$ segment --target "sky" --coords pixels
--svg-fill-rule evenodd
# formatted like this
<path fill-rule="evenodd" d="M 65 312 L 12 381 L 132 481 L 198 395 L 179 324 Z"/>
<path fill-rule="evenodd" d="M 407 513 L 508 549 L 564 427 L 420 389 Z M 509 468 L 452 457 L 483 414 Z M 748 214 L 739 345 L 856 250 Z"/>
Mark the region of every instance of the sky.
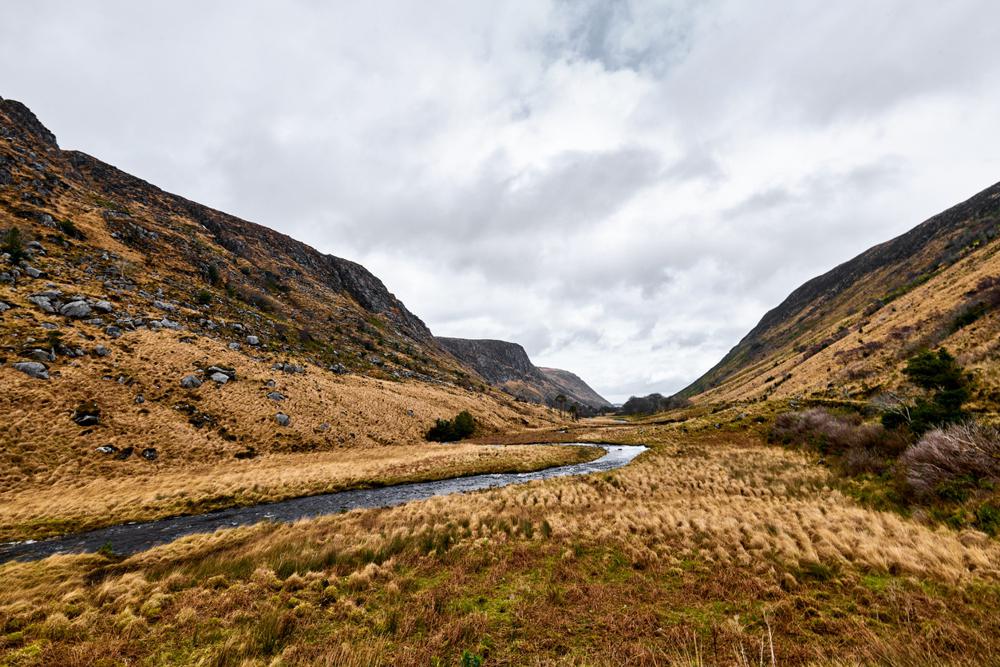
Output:
<path fill-rule="evenodd" d="M 325 252 L 363 263 L 437 334 L 521 342 L 536 364 L 571 369 L 613 402 L 649 392 L 676 392 L 709 369 L 774 306 L 800 284 L 1000 180 L 1000 4 L 993 1 L 844 0 L 730 1 L 434 1 L 387 2 L 253 1 L 90 2 L 36 0 L 5 5 L 0 26 L 0 96 L 25 102 L 56 135 L 63 148 L 82 150 L 175 193 L 289 234 Z"/>

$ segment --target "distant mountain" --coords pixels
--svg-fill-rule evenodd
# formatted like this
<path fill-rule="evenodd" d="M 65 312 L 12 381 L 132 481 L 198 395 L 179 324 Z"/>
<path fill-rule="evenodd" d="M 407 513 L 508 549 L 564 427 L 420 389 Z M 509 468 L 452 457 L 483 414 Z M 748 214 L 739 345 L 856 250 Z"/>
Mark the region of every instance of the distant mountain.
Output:
<path fill-rule="evenodd" d="M 521 345 L 499 340 L 477 340 L 443 337 L 437 337 L 438 342 L 461 362 L 471 367 L 492 385 L 496 386 L 521 399 L 558 407 L 557 397 L 564 396 L 567 400 L 566 406 L 576 404 L 590 413 L 612 406 L 609 402 L 598 394 L 576 375 L 568 371 L 535 367 Z"/>
<path fill-rule="evenodd" d="M 679 394 L 699 400 L 753 400 L 787 396 L 865 397 L 900 384 L 906 359 L 919 349 L 944 346 L 958 356 L 960 362 L 978 376 L 981 402 L 1000 400 L 1000 376 L 996 371 L 1000 350 L 1000 183 L 933 217 L 899 237 L 876 246 L 849 261 L 802 285 L 771 311 L 718 364 Z"/>

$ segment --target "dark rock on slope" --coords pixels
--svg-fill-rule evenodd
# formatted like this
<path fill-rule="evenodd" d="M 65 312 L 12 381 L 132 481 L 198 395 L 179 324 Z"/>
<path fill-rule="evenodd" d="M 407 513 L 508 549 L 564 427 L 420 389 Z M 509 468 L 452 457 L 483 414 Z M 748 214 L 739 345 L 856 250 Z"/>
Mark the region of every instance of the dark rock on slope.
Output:
<path fill-rule="evenodd" d="M 492 385 L 499 387 L 519 398 L 558 407 L 557 397 L 566 396 L 566 406 L 577 405 L 586 413 L 592 413 L 611 406 L 609 402 L 598 394 L 576 375 L 567 371 L 536 367 L 530 360 L 523 347 L 519 344 L 497 340 L 477 340 L 443 337 L 437 337 L 439 344 L 465 365 L 471 367 Z"/>

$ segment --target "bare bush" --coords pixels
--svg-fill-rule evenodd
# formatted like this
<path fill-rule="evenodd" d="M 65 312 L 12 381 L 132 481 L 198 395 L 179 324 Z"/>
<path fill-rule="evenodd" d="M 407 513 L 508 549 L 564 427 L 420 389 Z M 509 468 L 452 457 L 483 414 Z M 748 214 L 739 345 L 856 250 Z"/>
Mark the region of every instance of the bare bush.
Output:
<path fill-rule="evenodd" d="M 885 456 L 878 451 L 870 448 L 857 447 L 847 450 L 841 459 L 841 467 L 845 475 L 855 476 L 867 473 L 880 473 L 886 470 L 889 466 Z"/>
<path fill-rule="evenodd" d="M 939 492 L 945 484 L 964 479 L 969 481 L 988 480 L 1000 480 L 1000 430 L 993 427 L 967 422 L 933 430 L 925 434 L 918 443 L 906 450 L 900 459 L 907 483 L 917 497 L 929 497 Z"/>
<path fill-rule="evenodd" d="M 794 444 L 815 447 L 824 453 L 840 454 L 853 449 L 878 451 L 884 449 L 889 439 L 884 428 L 880 425 L 863 423 L 859 415 L 843 416 L 834 414 L 819 408 L 813 408 L 803 411 L 780 414 L 776 419 L 771 432 L 771 439 L 788 444 Z"/>

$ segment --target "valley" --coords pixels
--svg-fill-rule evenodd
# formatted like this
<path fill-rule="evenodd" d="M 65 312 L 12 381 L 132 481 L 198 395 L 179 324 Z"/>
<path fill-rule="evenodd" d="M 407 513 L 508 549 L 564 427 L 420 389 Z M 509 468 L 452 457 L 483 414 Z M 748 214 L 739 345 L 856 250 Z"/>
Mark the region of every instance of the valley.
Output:
<path fill-rule="evenodd" d="M 252 223 L 175 196 L 83 153 L 60 149 L 55 137 L 22 103 L 0 99 L 0 414 L 0 553 L 12 556 L 0 565 L 0 665 L 438 665 L 605 664 L 736 665 L 992 665 L 1000 651 L 1000 513 L 998 447 L 1000 186 L 995 186 L 806 283 L 774 309 L 715 367 L 676 396 L 630 400 L 638 408 L 626 416 L 572 371 L 536 366 L 520 343 L 437 336 L 367 269 Z"/>

